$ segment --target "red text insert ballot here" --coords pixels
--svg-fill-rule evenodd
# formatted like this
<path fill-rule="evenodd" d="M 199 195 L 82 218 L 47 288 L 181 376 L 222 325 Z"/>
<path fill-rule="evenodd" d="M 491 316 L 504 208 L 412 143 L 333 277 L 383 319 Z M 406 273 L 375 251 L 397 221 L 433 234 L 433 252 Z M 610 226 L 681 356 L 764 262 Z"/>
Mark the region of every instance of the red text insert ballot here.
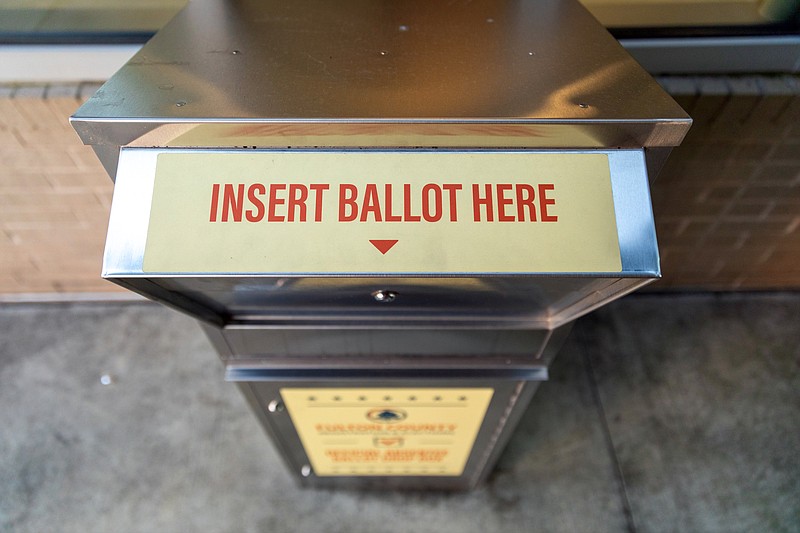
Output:
<path fill-rule="evenodd" d="M 314 222 L 332 221 L 341 222 L 425 222 L 430 223 L 467 221 L 478 222 L 558 222 L 558 192 L 554 183 L 435 183 L 417 184 L 372 183 L 362 184 L 342 183 L 335 185 L 324 183 L 212 183 L 210 193 L 209 222 L 259 223 Z M 336 202 L 329 201 L 332 196 Z"/>
<path fill-rule="evenodd" d="M 263 273 L 286 275 L 373 274 L 424 274 L 620 272 L 621 259 L 608 154 L 600 153 L 473 152 L 312 152 L 201 152 L 190 151 L 158 154 L 142 272 Z"/>

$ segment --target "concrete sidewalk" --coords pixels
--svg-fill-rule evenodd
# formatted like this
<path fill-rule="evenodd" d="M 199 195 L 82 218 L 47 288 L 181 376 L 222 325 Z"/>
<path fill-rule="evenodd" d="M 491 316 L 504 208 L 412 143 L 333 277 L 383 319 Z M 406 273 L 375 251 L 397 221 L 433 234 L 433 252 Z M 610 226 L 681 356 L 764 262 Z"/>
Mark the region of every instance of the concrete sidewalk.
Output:
<path fill-rule="evenodd" d="M 0 532 L 204 531 L 332 532 L 707 531 L 800 531 L 800 293 L 763 294 L 630 296 L 579 321 L 551 370 L 551 380 L 542 385 L 488 484 L 471 493 L 370 493 L 298 490 L 234 386 L 222 380 L 222 366 L 193 320 L 150 303 L 19 304 L 0 306 Z"/>

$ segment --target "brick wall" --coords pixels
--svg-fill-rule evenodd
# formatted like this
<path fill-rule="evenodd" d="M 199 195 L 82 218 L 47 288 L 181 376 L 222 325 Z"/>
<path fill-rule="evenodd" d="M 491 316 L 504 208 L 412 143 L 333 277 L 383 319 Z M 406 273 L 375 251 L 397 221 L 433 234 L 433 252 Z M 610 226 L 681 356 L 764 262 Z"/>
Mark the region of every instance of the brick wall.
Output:
<path fill-rule="evenodd" d="M 685 77 L 660 79 L 662 84 L 693 118 L 694 124 L 683 144 L 675 149 L 652 189 L 653 204 L 661 249 L 664 278 L 654 288 L 690 288 L 724 290 L 800 288 L 800 80 L 796 77 L 763 77 Z"/>
<path fill-rule="evenodd" d="M 0 86 L 0 293 L 78 293 L 116 291 L 116 286 L 99 278 L 102 251 L 112 188 L 111 182 L 89 147 L 84 147 L 67 120 L 84 99 L 96 90 L 96 85 L 87 84 L 80 86 Z"/>
<path fill-rule="evenodd" d="M 663 78 L 659 80 L 696 121 L 684 144 L 675 150 L 651 191 L 662 255 L 664 279 L 650 287 L 657 289 L 696 289 L 715 290 L 800 288 L 800 84 L 797 77 L 717 78 Z M 59 293 L 118 293 L 116 286 L 99 278 L 99 274 L 112 185 L 90 148 L 83 146 L 66 120 L 85 97 L 93 93 L 97 86 L 0 86 L 0 294 Z"/>

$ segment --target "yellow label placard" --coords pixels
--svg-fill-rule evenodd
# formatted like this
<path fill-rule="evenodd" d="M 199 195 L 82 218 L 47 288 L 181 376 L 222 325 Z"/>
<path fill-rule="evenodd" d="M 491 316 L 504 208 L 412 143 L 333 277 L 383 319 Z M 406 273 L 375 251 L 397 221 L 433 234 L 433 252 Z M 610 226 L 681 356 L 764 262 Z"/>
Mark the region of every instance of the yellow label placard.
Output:
<path fill-rule="evenodd" d="M 493 394 L 493 388 L 282 388 L 280 393 L 316 476 L 460 476 L 463 472 Z"/>
<path fill-rule="evenodd" d="M 608 159 L 603 153 L 376 151 L 256 152 L 167 152 L 158 156 L 143 268 L 143 272 L 264 273 L 284 274 L 441 273 L 620 272 L 621 265 Z"/>

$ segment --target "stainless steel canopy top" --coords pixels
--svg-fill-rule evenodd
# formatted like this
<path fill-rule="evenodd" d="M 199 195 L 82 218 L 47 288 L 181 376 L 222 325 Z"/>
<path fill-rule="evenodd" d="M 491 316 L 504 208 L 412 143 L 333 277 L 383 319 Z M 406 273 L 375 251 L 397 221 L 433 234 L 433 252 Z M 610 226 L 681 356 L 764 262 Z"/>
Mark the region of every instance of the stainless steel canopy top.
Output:
<path fill-rule="evenodd" d="M 86 144 L 124 146 L 370 146 L 635 148 L 678 145 L 690 125 L 688 117 L 578 2 L 556 0 L 489 2 L 449 2 L 352 0 L 341 2 L 315 0 L 294 2 L 199 0 L 191 2 L 77 112 L 72 121 Z"/>

